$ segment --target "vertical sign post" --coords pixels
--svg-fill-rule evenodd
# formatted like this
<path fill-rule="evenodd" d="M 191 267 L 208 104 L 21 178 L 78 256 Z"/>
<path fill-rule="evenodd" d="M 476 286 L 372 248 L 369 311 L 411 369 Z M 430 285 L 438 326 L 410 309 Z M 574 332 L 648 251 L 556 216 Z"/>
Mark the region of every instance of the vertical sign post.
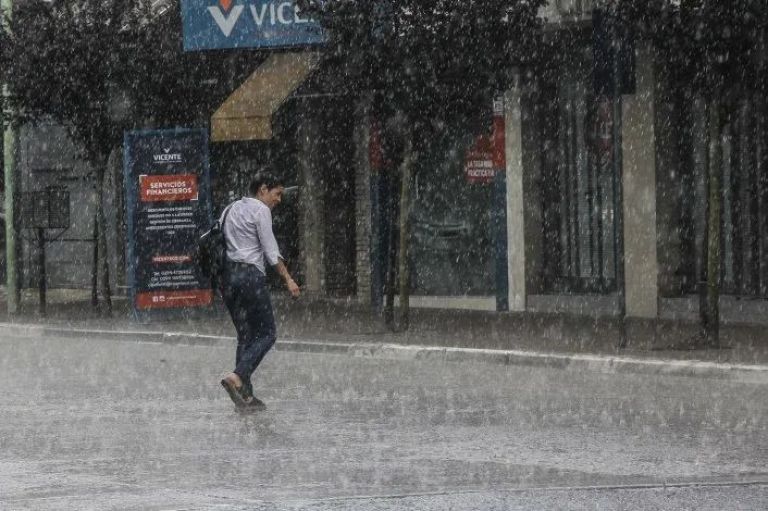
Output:
<path fill-rule="evenodd" d="M 201 129 L 177 129 L 172 130 L 126 132 L 124 139 L 124 156 L 128 239 L 128 280 L 133 308 L 137 317 L 147 317 L 151 311 L 183 310 L 211 306 L 213 295 L 209 280 L 203 277 L 193 261 L 199 233 L 211 224 L 211 198 L 208 155 L 208 133 Z"/>

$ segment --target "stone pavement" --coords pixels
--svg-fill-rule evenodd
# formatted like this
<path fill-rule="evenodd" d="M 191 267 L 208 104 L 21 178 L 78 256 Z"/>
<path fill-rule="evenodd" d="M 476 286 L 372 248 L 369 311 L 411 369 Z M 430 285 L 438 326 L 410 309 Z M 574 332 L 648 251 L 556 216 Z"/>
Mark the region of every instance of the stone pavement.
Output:
<path fill-rule="evenodd" d="M 391 358 L 471 359 L 499 364 L 562 366 L 578 364 L 589 370 L 708 375 L 746 379 L 768 379 L 768 328 L 759 325 L 723 324 L 720 339 L 726 349 L 680 350 L 667 347 L 693 336 L 699 327 L 693 322 L 662 320 L 656 322 L 626 321 L 627 346 L 620 350 L 621 325 L 615 318 L 536 313 L 504 313 L 454 310 L 411 309 L 411 327 L 404 333 L 393 333 L 384 326 L 382 320 L 366 306 L 350 301 L 313 300 L 305 297 L 295 302 L 278 293 L 273 294 L 279 333 L 277 349 L 300 351 L 327 351 Z M 210 313 L 152 319 L 143 323 L 134 319 L 125 298 L 116 297 L 113 318 L 102 318 L 90 305 L 86 292 L 51 293 L 46 318 L 36 313 L 35 294 L 25 295 L 21 313 L 12 317 L 6 316 L 4 304 L 0 304 L 0 331 L 21 334 L 26 330 L 61 336 L 91 336 L 189 343 L 230 343 L 236 334 L 221 303 Z"/>

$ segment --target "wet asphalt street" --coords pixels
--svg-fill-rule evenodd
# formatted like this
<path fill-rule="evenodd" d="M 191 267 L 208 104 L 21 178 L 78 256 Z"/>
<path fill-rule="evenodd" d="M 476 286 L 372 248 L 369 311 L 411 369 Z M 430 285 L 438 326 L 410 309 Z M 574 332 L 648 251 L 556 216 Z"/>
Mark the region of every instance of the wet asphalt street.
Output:
<path fill-rule="evenodd" d="M 625 509 L 768 510 L 768 385 L 707 378 L 590 373 L 570 370 L 448 362 L 394 360 L 272 351 L 254 381 L 257 393 L 268 405 L 268 410 L 245 416 L 236 413 L 217 381 L 230 368 L 234 347 L 177 345 L 91 339 L 37 339 L 1 336 L 0 346 L 0 510 L 183 510 L 309 509 L 313 510 L 448 509 Z"/>

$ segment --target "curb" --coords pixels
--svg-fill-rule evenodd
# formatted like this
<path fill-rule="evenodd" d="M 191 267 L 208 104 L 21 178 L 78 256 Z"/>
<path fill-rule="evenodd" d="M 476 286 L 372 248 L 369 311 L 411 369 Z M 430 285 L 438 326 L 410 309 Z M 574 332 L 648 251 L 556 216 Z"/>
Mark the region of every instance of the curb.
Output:
<path fill-rule="evenodd" d="M 768 383 L 768 365 L 756 364 L 737 364 L 688 360 L 677 360 L 582 354 L 564 354 L 517 350 L 507 350 L 372 343 L 346 343 L 318 340 L 289 338 L 280 340 L 275 346 L 276 351 L 346 355 L 351 357 L 411 361 L 425 361 L 437 363 L 455 362 L 552 368 L 613 374 L 626 373 L 725 379 L 747 383 Z M 214 346 L 234 343 L 235 337 L 199 334 L 187 332 L 126 331 L 70 328 L 29 324 L 16 324 L 0 323 L 0 336 L 4 333 L 19 337 L 93 338 L 108 340 L 191 345 Z"/>

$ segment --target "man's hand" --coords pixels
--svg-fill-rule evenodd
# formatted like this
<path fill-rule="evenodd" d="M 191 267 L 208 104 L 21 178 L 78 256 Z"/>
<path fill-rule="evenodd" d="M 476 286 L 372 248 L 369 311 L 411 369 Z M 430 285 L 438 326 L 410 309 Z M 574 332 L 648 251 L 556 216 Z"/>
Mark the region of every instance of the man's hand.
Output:
<path fill-rule="evenodd" d="M 300 289 L 299 287 L 293 279 L 289 277 L 286 282 L 286 284 L 288 291 L 293 298 L 298 298 L 300 295 Z"/>
<path fill-rule="evenodd" d="M 278 273 L 283 279 L 285 283 L 289 293 L 293 298 L 298 298 L 300 295 L 300 288 L 291 277 L 285 265 L 281 259 L 275 267 L 275 268 Z"/>

